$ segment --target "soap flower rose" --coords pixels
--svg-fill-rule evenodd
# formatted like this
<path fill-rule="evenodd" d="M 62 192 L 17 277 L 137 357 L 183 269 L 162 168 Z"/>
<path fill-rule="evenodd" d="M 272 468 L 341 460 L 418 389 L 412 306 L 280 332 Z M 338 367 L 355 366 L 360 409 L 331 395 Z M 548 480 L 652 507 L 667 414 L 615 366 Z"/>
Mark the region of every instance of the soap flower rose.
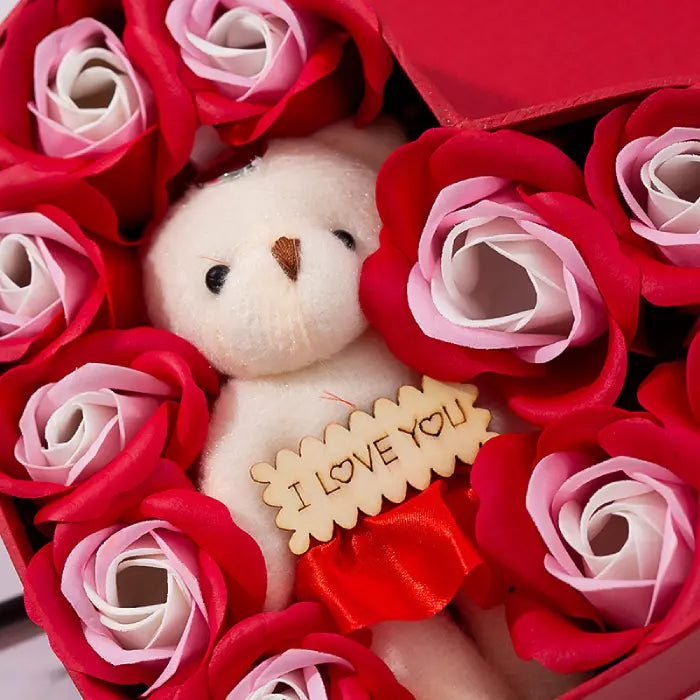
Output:
<path fill-rule="evenodd" d="M 700 557 L 697 548 L 699 478 L 687 456 L 697 449 L 700 433 L 691 436 L 667 430 L 649 415 L 601 407 L 578 411 L 549 425 L 541 434 L 504 435 L 489 441 L 479 453 L 472 470 L 472 485 L 479 499 L 475 530 L 477 543 L 485 557 L 512 587 L 505 603 L 513 643 L 520 657 L 534 658 L 552 670 L 566 673 L 593 669 L 612 662 L 645 645 L 669 640 L 690 630 L 700 619 L 696 604 L 700 583 Z"/>
<path fill-rule="evenodd" d="M 122 686 L 138 685 L 154 697 L 171 697 L 180 690 L 188 698 L 187 688 L 206 672 L 208 660 L 218 637 L 228 624 L 260 611 L 265 594 L 266 576 L 262 554 L 253 540 L 235 525 L 223 504 L 177 482 L 187 480 L 177 468 L 172 474 L 176 488 L 133 499 L 115 521 L 98 520 L 77 524 L 58 524 L 53 541 L 38 552 L 27 567 L 25 600 L 29 617 L 46 630 L 53 649 L 66 667 L 75 673 Z"/>
<path fill-rule="evenodd" d="M 132 66 L 119 39 L 108 27 L 94 19 L 85 17 L 48 35 L 36 46 L 34 61 L 34 101 L 28 104 L 36 119 L 39 146 L 46 155 L 64 158 L 79 156 L 97 157 L 106 155 L 139 137 L 154 122 L 155 108 L 153 94 L 147 82 Z"/>
<path fill-rule="evenodd" d="M 151 474 L 161 455 L 175 462 L 184 470 L 194 462 L 205 441 L 208 425 L 208 398 L 217 392 L 217 375 L 193 346 L 169 332 L 150 328 L 136 328 L 123 331 L 105 331 L 87 335 L 57 352 L 53 357 L 13 368 L 0 378 L 0 491 L 19 498 L 49 498 L 36 520 L 82 520 L 92 518 L 104 509 L 109 501 L 132 489 Z"/>
<path fill-rule="evenodd" d="M 377 184 L 377 203 L 383 225 L 379 250 L 364 263 L 359 296 L 366 314 L 399 359 L 430 376 L 450 381 L 466 381 L 488 372 L 494 375 L 512 410 L 531 422 L 542 424 L 577 407 L 614 402 L 625 378 L 627 345 L 635 334 L 639 302 L 638 270 L 621 252 L 616 236 L 602 217 L 586 202 L 582 175 L 573 162 L 555 147 L 533 137 L 509 131 L 489 132 L 437 128 L 395 152 L 380 171 Z"/>
<path fill-rule="evenodd" d="M 6 21 L 4 42 L 0 50 L 0 85 L 8 98 L 0 118 L 0 165 L 29 162 L 38 170 L 77 173 L 110 198 L 125 229 L 140 227 L 154 214 L 162 214 L 167 206 L 166 183 L 187 164 L 196 126 L 194 108 L 185 89 L 162 82 L 163 66 L 174 58 L 163 53 L 144 65 L 149 43 L 126 25 L 122 3 L 115 0 L 80 2 L 68 0 L 38 0 L 24 4 Z"/>
<path fill-rule="evenodd" d="M 135 295 L 139 277 L 138 262 L 134 253 L 112 242 L 117 235 L 117 220 L 111 205 L 98 191 L 85 183 L 70 176 L 35 172 L 23 166 L 16 166 L 0 172 L 0 363 L 11 363 L 40 353 L 48 355 L 91 328 L 101 328 L 138 322 L 141 316 L 141 301 Z"/>
<path fill-rule="evenodd" d="M 218 126 L 221 136 L 233 146 L 255 141 L 264 133 L 270 136 L 296 136 L 310 133 L 357 110 L 357 122 L 363 126 L 376 116 L 382 105 L 384 86 L 392 68 L 392 59 L 380 36 L 378 19 L 367 3 L 317 0 L 156 0 L 144 4 L 136 0 L 124 0 L 127 13 L 140 32 L 151 37 L 159 51 L 163 46 L 177 53 L 181 64 L 169 73 L 169 79 L 176 81 L 181 77 L 194 97 L 200 123 Z"/>
<path fill-rule="evenodd" d="M 291 693 L 300 700 L 319 700 L 364 697 L 408 700 L 413 697 L 396 679 L 383 661 L 361 642 L 339 634 L 324 608 L 319 603 L 295 603 L 285 611 L 262 613 L 239 622 L 221 639 L 214 651 L 209 667 L 207 688 L 202 685 L 197 696 L 214 700 L 242 700 L 252 697 L 268 697 L 275 693 Z"/>
<path fill-rule="evenodd" d="M 621 238 L 626 252 L 640 267 L 642 278 L 642 293 L 647 300 L 658 306 L 690 305 L 700 302 L 700 161 L 700 87 L 682 89 L 665 89 L 657 91 L 641 101 L 620 106 L 601 119 L 596 128 L 594 142 L 587 158 L 585 170 L 587 187 L 593 202 Z"/>
<path fill-rule="evenodd" d="M 172 0 L 166 15 L 166 25 L 180 47 L 183 61 L 194 74 L 210 81 L 221 94 L 242 102 L 257 100 L 265 102 L 276 102 L 291 88 L 318 42 L 322 29 L 320 18 L 297 10 L 283 0 L 275 2 L 257 1 L 223 3 L 218 0 L 211 0 L 207 3 L 198 3 L 193 0 Z"/>

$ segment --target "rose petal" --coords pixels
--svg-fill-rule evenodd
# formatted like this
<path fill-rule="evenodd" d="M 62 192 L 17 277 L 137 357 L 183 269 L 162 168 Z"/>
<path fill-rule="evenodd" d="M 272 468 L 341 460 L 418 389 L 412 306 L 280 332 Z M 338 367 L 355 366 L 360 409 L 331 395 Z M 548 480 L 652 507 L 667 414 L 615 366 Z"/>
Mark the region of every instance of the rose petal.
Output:
<path fill-rule="evenodd" d="M 261 691 L 263 687 L 270 685 L 270 693 L 280 681 L 292 685 L 286 677 L 293 672 L 301 670 L 315 671 L 315 667 L 325 664 L 338 664 L 341 668 L 353 671 L 352 666 L 347 660 L 334 655 L 303 649 L 289 649 L 278 656 L 267 659 L 257 666 L 236 685 L 227 696 L 227 700 L 245 700 L 254 693 Z M 309 683 L 309 679 L 305 677 L 303 685 L 299 684 L 297 691 L 300 697 L 304 697 L 310 700 L 325 700 L 326 694 L 322 679 L 320 686 L 324 694 L 320 695 L 315 692 L 307 692 L 309 685 L 313 686 L 318 685 L 319 677 L 317 670 L 314 674 L 315 680 Z"/>
<path fill-rule="evenodd" d="M 249 0 L 245 7 L 228 5 L 225 12 L 216 18 L 214 11 L 218 6 L 218 0 L 195 1 L 191 0 L 175 0 L 169 5 L 165 19 L 166 25 L 180 47 L 182 58 L 189 69 L 199 77 L 212 81 L 220 93 L 230 98 L 242 101 L 256 99 L 265 102 L 278 102 L 296 81 L 320 36 L 320 22 L 316 17 L 297 9 L 292 9 L 286 2 L 269 0 Z M 261 42 L 264 47 L 256 48 Z"/>
<path fill-rule="evenodd" d="M 34 59 L 34 90 L 35 102 L 28 105 L 36 118 L 39 140 L 45 153 L 51 156 L 61 157 L 105 155 L 124 145 L 132 142 L 147 129 L 152 120 L 153 97 L 149 86 L 132 66 L 120 41 L 110 29 L 93 18 L 85 17 L 46 36 L 37 46 Z"/>

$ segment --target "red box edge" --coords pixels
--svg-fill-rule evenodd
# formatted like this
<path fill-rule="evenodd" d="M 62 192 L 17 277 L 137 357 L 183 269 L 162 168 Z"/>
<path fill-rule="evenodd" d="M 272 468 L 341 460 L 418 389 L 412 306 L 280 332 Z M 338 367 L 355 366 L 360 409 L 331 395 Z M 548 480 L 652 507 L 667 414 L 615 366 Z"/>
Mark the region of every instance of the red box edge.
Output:
<path fill-rule="evenodd" d="M 624 102 L 641 97 L 658 89 L 669 87 L 686 87 L 700 83 L 700 74 L 681 75 L 627 83 L 560 100 L 512 110 L 486 117 L 468 118 L 459 113 L 441 91 L 435 88 L 416 65 L 407 57 L 393 33 L 380 20 L 380 30 L 385 41 L 399 65 L 405 72 L 439 122 L 441 126 L 484 129 L 511 128 L 518 127 L 524 131 L 542 130 L 603 113 Z"/>

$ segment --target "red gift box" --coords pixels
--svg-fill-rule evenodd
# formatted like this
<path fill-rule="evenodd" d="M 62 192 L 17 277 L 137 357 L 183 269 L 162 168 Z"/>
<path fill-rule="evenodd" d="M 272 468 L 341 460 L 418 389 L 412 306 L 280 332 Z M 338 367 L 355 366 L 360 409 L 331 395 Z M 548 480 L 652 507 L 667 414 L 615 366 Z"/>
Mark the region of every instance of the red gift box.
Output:
<path fill-rule="evenodd" d="M 382 32 L 397 60 L 442 125 L 491 128 L 508 126 L 530 131 L 555 126 L 602 113 L 618 103 L 664 86 L 685 86 L 700 82 L 700 58 L 693 19 L 698 14 L 695 0 L 677 0 L 671 4 L 631 3 L 627 0 L 590 0 L 585 3 L 568 3 L 557 0 L 531 0 L 527 3 L 499 0 L 483 3 L 468 3 L 456 0 L 405 3 L 394 0 L 370 0 L 380 19 Z M 646 698 L 683 698 L 700 688 L 700 671 L 696 662 L 700 641 L 700 624 L 681 639 L 648 645 L 562 697 L 566 700 L 585 698 L 601 700 L 631 697 L 642 692 Z M 0 535 L 22 580 L 33 551 L 27 530 L 12 499 L 0 495 Z M 120 692 L 72 671 L 71 676 L 86 698 L 119 698 Z M 24 0 L 14 12 L 18 12 L 32 0 Z"/>
<path fill-rule="evenodd" d="M 602 113 L 621 101 L 666 86 L 685 86 L 700 82 L 700 59 L 693 19 L 699 15 L 695 0 L 676 0 L 670 3 L 630 2 L 626 0 L 588 0 L 584 2 L 563 2 L 552 0 L 465 2 L 454 0 L 403 3 L 392 0 L 370 0 L 379 17 L 384 36 L 397 59 L 442 125 L 490 128 L 519 126 L 530 131 Z"/>

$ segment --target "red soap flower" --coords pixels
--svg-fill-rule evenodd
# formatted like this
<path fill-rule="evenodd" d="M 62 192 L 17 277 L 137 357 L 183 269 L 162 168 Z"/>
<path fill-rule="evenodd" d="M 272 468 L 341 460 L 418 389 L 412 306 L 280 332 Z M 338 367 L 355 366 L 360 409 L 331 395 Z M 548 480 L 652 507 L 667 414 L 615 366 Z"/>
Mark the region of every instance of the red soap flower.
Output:
<path fill-rule="evenodd" d="M 696 547 L 700 479 L 688 455 L 697 454 L 700 433 L 661 427 L 652 416 L 603 407 L 578 411 L 549 425 L 541 434 L 504 435 L 491 440 L 480 450 L 472 470 L 472 484 L 479 498 L 476 526 L 476 542 L 486 558 L 512 587 L 504 602 L 515 650 L 525 659 L 533 658 L 557 672 L 574 672 L 602 667 L 647 644 L 658 644 L 684 634 L 700 621 L 697 603 L 700 582 L 700 553 Z M 652 384 L 664 383 L 664 376 L 654 376 Z"/>
<path fill-rule="evenodd" d="M 603 217 L 587 203 L 582 176 L 575 164 L 554 146 L 530 136 L 508 131 L 494 133 L 438 128 L 396 151 L 381 170 L 377 181 L 377 204 L 383 223 L 379 250 L 364 263 L 359 296 L 368 319 L 382 334 L 393 353 L 409 365 L 437 379 L 463 381 L 487 374 L 494 375 L 512 410 L 533 423 L 543 424 L 578 407 L 615 402 L 626 373 L 626 348 L 636 329 L 639 301 L 639 282 L 636 267 L 622 254 L 617 239 Z"/>
<path fill-rule="evenodd" d="M 117 236 L 117 221 L 110 203 L 96 190 L 84 182 L 67 175 L 34 172 L 24 166 L 16 166 L 0 172 L 0 363 L 10 363 L 41 352 L 45 357 L 90 329 L 127 325 L 140 321 L 143 315 L 142 302 L 138 296 L 139 272 L 135 252 L 113 243 Z"/>
<path fill-rule="evenodd" d="M 640 267 L 643 297 L 655 305 L 670 306 L 700 303 L 700 180 L 696 164 L 700 155 L 700 88 L 659 90 L 641 101 L 620 106 L 601 119 L 596 128 L 594 142 L 587 158 L 585 169 L 586 184 L 594 205 L 606 218 L 621 239 L 625 252 Z"/>
<path fill-rule="evenodd" d="M 194 462 L 204 443 L 208 427 L 207 397 L 216 394 L 219 385 L 216 374 L 192 345 L 168 332 L 151 328 L 136 328 L 123 331 L 105 331 L 87 335 L 47 358 L 14 368 L 0 377 L 0 491 L 19 498 L 49 499 L 37 517 L 38 521 L 70 521 L 94 518 L 134 489 L 152 473 L 162 455 L 185 470 Z"/>
<path fill-rule="evenodd" d="M 396 679 L 383 661 L 359 641 L 340 635 L 322 606 L 315 603 L 296 603 L 285 611 L 264 613 L 248 618 L 237 624 L 222 638 L 213 653 L 208 672 L 208 689 L 202 686 L 197 697 L 209 697 L 213 700 L 243 700 L 255 693 L 264 695 L 303 683 L 302 690 L 311 694 L 310 687 L 315 688 L 317 693 L 323 688 L 326 696 L 343 700 L 354 698 L 390 698 L 398 700 L 408 700 L 413 697 Z"/>
<path fill-rule="evenodd" d="M 205 0 L 201 3 L 190 0 L 124 0 L 127 16 L 138 33 L 152 41 L 152 57 L 155 61 L 161 52 L 178 57 L 167 68 L 168 83 L 179 83 L 181 78 L 194 98 L 200 123 L 220 126 L 220 133 L 232 146 L 247 143 L 261 136 L 293 136 L 307 134 L 355 111 L 361 125 L 371 121 L 381 109 L 384 86 L 392 67 L 391 57 L 380 36 L 378 20 L 369 5 L 358 0 L 339 2 L 335 0 L 296 0 L 272 3 L 267 0 Z"/>
<path fill-rule="evenodd" d="M 100 680 L 120 686 L 142 686 L 129 691 L 145 690 L 155 698 L 169 698 L 179 691 L 182 697 L 200 697 L 189 693 L 187 688 L 198 687 L 206 676 L 212 651 L 224 628 L 260 611 L 265 594 L 266 576 L 263 558 L 255 542 L 234 524 L 227 509 L 218 501 L 197 493 L 178 468 L 164 460 L 157 467 L 159 477 L 148 486 L 169 489 L 148 495 L 143 489 L 134 493 L 117 514 L 78 524 L 58 524 L 53 541 L 40 550 L 30 562 L 25 579 L 25 603 L 31 619 L 46 630 L 52 648 L 69 671 L 81 681 Z"/>
<path fill-rule="evenodd" d="M 126 23 L 120 0 L 37 0 L 21 4 L 5 23 L 0 58 L 0 86 L 7 97 L 0 118 L 0 165 L 27 162 L 40 171 L 71 172 L 85 179 L 110 198 L 124 227 L 139 227 L 153 215 L 163 213 L 167 205 L 166 183 L 187 164 L 196 127 L 194 107 L 186 90 L 175 81 L 163 81 L 162 74 L 172 66 L 175 57 L 164 50 L 155 57 L 149 41 Z"/>

